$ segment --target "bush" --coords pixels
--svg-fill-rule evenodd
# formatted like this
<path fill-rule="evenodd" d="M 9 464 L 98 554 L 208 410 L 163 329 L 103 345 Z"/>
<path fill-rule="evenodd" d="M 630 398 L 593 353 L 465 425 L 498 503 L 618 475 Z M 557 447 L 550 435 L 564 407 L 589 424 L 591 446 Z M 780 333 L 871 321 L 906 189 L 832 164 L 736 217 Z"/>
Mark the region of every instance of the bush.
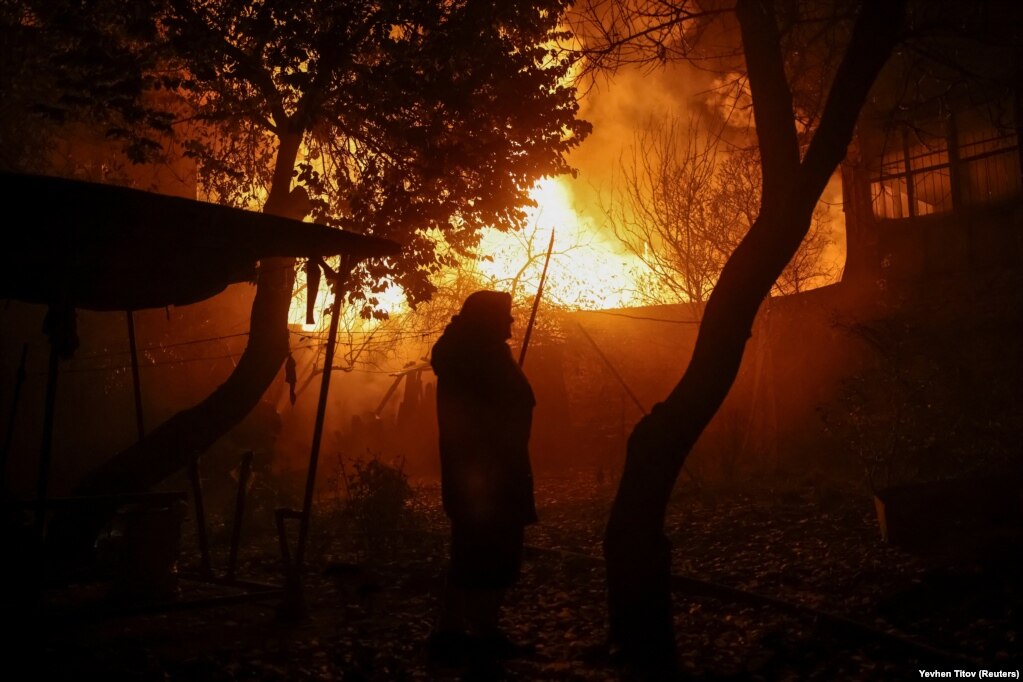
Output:
<path fill-rule="evenodd" d="M 398 458 L 391 464 L 382 461 L 377 454 L 366 460 L 356 460 L 352 461 L 353 471 L 349 476 L 342 466 L 340 474 L 347 493 L 343 513 L 356 530 L 372 536 L 407 528 L 412 521 L 411 503 L 414 493 L 404 469 L 404 460 Z"/>
<path fill-rule="evenodd" d="M 844 381 L 835 404 L 820 407 L 825 426 L 837 439 L 841 449 L 859 463 L 872 493 L 891 486 L 997 473 L 1018 465 L 1019 404 L 1010 368 L 1003 362 L 988 368 L 978 364 L 970 351 L 983 347 L 991 357 L 1011 358 L 1019 349 L 964 325 L 929 324 L 904 313 L 867 324 L 854 325 L 848 330 L 871 347 L 874 361 Z"/>

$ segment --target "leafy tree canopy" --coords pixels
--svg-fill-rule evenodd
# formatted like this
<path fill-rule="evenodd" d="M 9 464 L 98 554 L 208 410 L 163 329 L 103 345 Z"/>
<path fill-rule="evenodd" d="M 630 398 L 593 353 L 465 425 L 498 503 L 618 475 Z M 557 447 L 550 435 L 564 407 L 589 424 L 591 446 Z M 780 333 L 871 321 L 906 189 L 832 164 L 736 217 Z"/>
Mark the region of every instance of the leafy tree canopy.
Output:
<path fill-rule="evenodd" d="M 315 219 L 398 240 L 405 246 L 400 257 L 364 267 L 359 283 L 380 291 L 388 278 L 403 286 L 413 304 L 432 294 L 429 274 L 477 246 L 480 228 L 491 225 L 504 229 L 520 226 L 530 187 L 539 177 L 569 172 L 563 155 L 586 136 L 589 125 L 576 119 L 577 99 L 567 77 L 571 64 L 555 47 L 565 36 L 558 27 L 567 0 L 520 2 L 452 0 L 318 0 L 301 3 L 269 0 L 20 0 L 19 29 L 55 48 L 49 61 L 63 96 L 45 104 L 49 112 L 64 115 L 90 110 L 107 123 L 109 135 L 124 138 L 130 155 L 141 160 L 159 153 L 156 133 L 171 133 L 198 162 L 201 187 L 216 202 L 252 207 L 271 202 L 295 181 L 308 189 Z"/>

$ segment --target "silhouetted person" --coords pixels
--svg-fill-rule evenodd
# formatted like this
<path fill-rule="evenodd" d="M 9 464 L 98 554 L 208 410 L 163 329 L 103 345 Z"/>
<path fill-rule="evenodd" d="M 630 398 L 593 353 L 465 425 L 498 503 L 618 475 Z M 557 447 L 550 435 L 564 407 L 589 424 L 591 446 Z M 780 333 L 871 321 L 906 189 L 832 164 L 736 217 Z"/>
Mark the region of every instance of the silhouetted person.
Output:
<path fill-rule="evenodd" d="M 437 378 L 437 407 L 439 431 L 443 505 L 451 523 L 450 567 L 442 614 L 429 643 L 430 653 L 438 662 L 452 662 L 473 650 L 497 656 L 518 654 L 523 650 L 511 644 L 498 629 L 499 610 L 506 590 L 517 580 L 521 564 L 524 526 L 537 521 L 528 448 L 534 398 L 530 385 L 513 358 L 506 341 L 511 337 L 511 296 L 503 292 L 479 291 L 470 295 L 433 348 L 431 363 Z"/>

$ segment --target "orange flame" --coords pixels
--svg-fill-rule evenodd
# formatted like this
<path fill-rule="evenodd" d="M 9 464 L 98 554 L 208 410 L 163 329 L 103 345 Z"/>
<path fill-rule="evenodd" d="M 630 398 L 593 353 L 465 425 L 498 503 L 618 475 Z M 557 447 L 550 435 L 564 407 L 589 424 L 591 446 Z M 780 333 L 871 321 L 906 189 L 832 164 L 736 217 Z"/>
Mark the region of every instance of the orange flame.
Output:
<path fill-rule="evenodd" d="M 519 300 L 530 300 L 537 290 L 551 231 L 556 235 L 544 293 L 544 300 L 564 309 L 593 309 L 626 307 L 640 304 L 641 298 L 637 291 L 642 269 L 638 259 L 622 251 L 600 228 L 595 220 L 577 211 L 571 189 L 563 179 L 547 178 L 537 183 L 530 196 L 537 206 L 527 209 L 528 227 L 522 232 L 487 231 L 482 237 L 478 262 L 464 265 L 484 279 L 486 286 L 509 291 Z M 321 318 L 330 301 L 325 284 L 320 287 L 316 300 L 317 324 L 305 324 L 306 283 L 304 271 L 299 269 L 288 323 L 303 332 L 322 328 Z M 393 285 L 382 294 L 377 294 L 382 309 L 394 316 L 409 311 L 401 287 Z M 375 325 L 374 320 L 365 320 L 360 325 Z"/>
<path fill-rule="evenodd" d="M 525 233 L 502 233 L 495 230 L 485 234 L 480 249 L 484 257 L 477 267 L 495 286 L 508 289 L 517 297 L 528 298 L 533 296 L 539 283 L 550 234 L 554 231 L 555 239 L 544 294 L 546 300 L 566 309 L 593 309 L 625 307 L 639 304 L 638 283 L 641 270 L 638 260 L 624 253 L 606 236 L 593 219 L 577 211 L 571 189 L 563 179 L 547 178 L 538 183 L 529 195 L 538 204 L 527 211 L 530 226 Z"/>

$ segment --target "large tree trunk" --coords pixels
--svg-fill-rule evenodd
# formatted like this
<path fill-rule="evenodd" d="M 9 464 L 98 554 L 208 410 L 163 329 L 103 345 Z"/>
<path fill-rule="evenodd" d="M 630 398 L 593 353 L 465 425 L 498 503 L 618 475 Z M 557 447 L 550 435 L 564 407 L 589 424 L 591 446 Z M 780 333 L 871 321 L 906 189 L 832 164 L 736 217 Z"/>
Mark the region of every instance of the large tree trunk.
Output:
<path fill-rule="evenodd" d="M 287 323 L 294 281 L 294 259 L 279 258 L 266 260 L 260 263 L 251 313 L 248 343 L 233 372 L 221 386 L 199 403 L 178 413 L 157 427 L 138 442 L 119 453 L 89 476 L 75 491 L 82 495 L 109 494 L 147 490 L 190 464 L 240 421 L 254 408 L 277 374 L 288 354 L 289 344 Z M 264 212 L 294 219 L 303 219 L 305 209 L 301 202 L 289 201 L 290 183 L 302 134 L 282 135 L 277 155 L 273 181 Z"/>
<path fill-rule="evenodd" d="M 261 261 L 257 282 L 257 289 L 250 315 L 250 331 L 248 343 L 233 372 L 224 383 L 200 403 L 178 413 L 89 475 L 73 492 L 80 496 L 108 495 L 145 491 L 189 465 L 252 410 L 270 385 L 287 356 L 289 343 L 287 321 L 294 279 L 294 259 L 280 258 Z M 113 511 L 112 507 L 92 507 L 56 516 L 48 529 L 47 542 L 53 565 L 63 570 L 73 568 L 81 558 L 89 555 L 94 539 Z M 292 201 L 289 186 L 302 134 L 283 136 L 278 150 L 272 187 L 263 211 L 295 219 L 304 217 L 304 202 Z"/>
<path fill-rule="evenodd" d="M 610 637 L 629 663 L 649 677 L 672 677 L 677 670 L 670 585 L 671 549 L 663 528 L 668 501 L 687 455 L 723 401 L 735 379 L 758 308 L 809 229 L 813 208 L 850 142 L 856 117 L 876 76 L 896 43 L 904 11 L 902 1 L 868 0 L 864 4 L 831 89 L 818 129 L 802 161 L 793 116 L 792 96 L 785 75 L 778 30 L 769 0 L 739 0 L 736 10 L 741 29 L 762 159 L 763 191 L 760 214 L 724 268 L 705 310 L 692 359 L 683 377 L 667 398 L 638 423 L 628 441 L 625 467 L 605 534 L 604 550 L 608 574 Z"/>

